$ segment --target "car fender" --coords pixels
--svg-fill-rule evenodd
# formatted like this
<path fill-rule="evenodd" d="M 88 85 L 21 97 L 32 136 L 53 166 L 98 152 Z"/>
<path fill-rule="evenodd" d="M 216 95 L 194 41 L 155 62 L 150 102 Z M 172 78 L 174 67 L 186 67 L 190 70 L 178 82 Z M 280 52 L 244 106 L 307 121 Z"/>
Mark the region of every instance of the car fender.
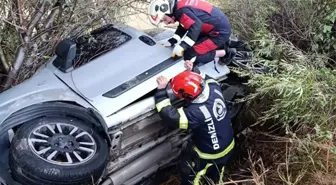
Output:
<path fill-rule="evenodd" d="M 0 135 L 4 134 L 9 130 L 21 124 L 30 119 L 34 119 L 34 116 L 41 116 L 48 113 L 44 109 L 55 113 L 54 109 L 50 108 L 63 107 L 67 107 L 75 110 L 76 109 L 83 114 L 83 111 L 92 118 L 92 123 L 101 125 L 99 126 L 106 136 L 107 132 L 107 127 L 104 118 L 101 117 L 99 113 L 90 103 L 70 89 L 63 83 L 48 69 L 43 69 L 40 73 L 18 85 L 7 90 L 0 94 Z M 13 118 L 16 116 L 15 121 Z M 63 111 L 60 108 L 59 111 Z"/>

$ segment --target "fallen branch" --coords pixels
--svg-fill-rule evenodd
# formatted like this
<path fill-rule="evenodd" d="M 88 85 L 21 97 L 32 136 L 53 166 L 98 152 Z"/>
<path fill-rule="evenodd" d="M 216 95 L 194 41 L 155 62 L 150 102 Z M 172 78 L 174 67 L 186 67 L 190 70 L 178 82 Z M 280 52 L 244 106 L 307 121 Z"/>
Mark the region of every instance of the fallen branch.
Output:
<path fill-rule="evenodd" d="M 234 181 L 230 181 L 218 184 L 219 185 L 225 185 L 234 183 L 234 184 L 246 182 L 255 182 L 255 180 L 253 179 L 247 179 L 245 180 L 240 180 Z"/>

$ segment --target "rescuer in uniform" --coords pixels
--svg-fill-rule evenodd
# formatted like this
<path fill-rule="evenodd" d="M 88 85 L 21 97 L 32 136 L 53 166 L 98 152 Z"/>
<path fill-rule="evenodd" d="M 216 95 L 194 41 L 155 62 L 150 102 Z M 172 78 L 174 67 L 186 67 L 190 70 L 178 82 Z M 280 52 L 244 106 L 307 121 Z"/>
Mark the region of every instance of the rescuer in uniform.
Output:
<path fill-rule="evenodd" d="M 217 57 L 221 59 L 223 63 L 228 64 L 230 60 L 234 57 L 235 53 L 227 48 L 227 44 L 231 33 L 231 26 L 228 18 L 220 9 L 202 0 L 152 0 L 148 8 L 149 19 L 152 24 L 156 26 L 161 22 L 168 24 L 179 22 L 178 26 L 173 37 L 169 39 L 166 43 L 163 43 L 164 46 L 169 47 L 174 46 L 172 56 L 183 56 L 185 61 L 188 62 L 196 56 L 195 65 L 208 63 Z"/>
<path fill-rule="evenodd" d="M 192 148 L 190 153 L 184 163 L 181 176 L 182 180 L 182 185 L 199 185 L 201 177 L 205 175 L 216 183 L 222 178 L 225 166 L 233 151 L 235 143 L 231 121 L 226 107 L 221 89 L 218 82 L 206 75 L 205 76 L 191 71 L 192 65 L 186 65 L 188 70 L 181 73 L 176 76 L 171 80 L 170 85 L 174 95 L 178 98 L 185 100 L 185 106 L 178 109 L 172 106 L 167 94 L 166 88 L 168 81 L 164 76 L 157 77 L 158 89 L 155 95 L 156 108 L 165 124 L 173 127 L 192 131 Z"/>

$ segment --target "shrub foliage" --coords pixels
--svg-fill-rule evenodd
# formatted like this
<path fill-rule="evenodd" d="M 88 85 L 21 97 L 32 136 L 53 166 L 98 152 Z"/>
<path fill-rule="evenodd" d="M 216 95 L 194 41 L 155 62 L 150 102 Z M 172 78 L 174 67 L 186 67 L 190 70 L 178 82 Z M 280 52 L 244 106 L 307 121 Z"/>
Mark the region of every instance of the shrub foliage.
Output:
<path fill-rule="evenodd" d="M 250 71 L 232 68 L 238 74 L 249 77 L 248 85 L 253 89 L 250 95 L 244 99 L 249 103 L 248 110 L 256 116 L 256 121 L 254 127 L 255 132 L 245 141 L 246 148 L 254 152 L 255 161 L 262 159 L 267 166 L 258 169 L 264 180 L 254 179 L 255 184 L 336 184 L 334 178 L 336 174 L 335 164 L 336 154 L 335 136 L 336 130 L 335 118 L 336 114 L 336 96 L 335 92 L 336 78 L 335 63 L 336 57 L 336 3 L 332 0 L 300 1 L 266 0 L 223 0 L 225 1 L 212 1 L 220 6 L 229 17 L 233 26 L 234 34 L 248 43 L 254 51 L 254 62 L 261 62 L 273 71 L 268 74 L 257 74 Z M 280 157 L 270 157 L 275 155 Z"/>

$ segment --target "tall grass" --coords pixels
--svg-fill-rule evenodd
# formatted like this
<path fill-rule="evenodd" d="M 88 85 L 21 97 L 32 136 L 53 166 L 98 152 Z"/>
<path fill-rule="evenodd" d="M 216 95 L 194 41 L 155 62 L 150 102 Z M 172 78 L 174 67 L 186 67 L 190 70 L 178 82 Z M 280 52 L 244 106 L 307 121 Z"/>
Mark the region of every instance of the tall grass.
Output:
<path fill-rule="evenodd" d="M 291 185 L 312 184 L 323 185 L 336 184 L 336 149 L 335 140 L 336 126 L 335 122 L 336 112 L 336 73 L 335 69 L 336 43 L 336 4 L 333 0 L 299 1 L 261 0 L 231 0 L 217 1 L 211 1 L 221 7 L 229 17 L 234 29 L 234 33 L 241 39 L 245 40 L 254 50 L 254 62 L 261 62 L 272 69 L 271 73 L 263 75 L 232 68 L 237 73 L 243 76 L 249 76 L 248 84 L 252 90 L 250 95 L 244 99 L 249 103 L 247 109 L 252 112 L 250 120 L 255 114 L 254 133 L 248 135 L 247 139 L 242 142 L 243 151 L 251 151 L 243 164 L 237 167 L 241 169 L 244 167 L 250 170 L 250 178 L 254 179 L 253 184 L 282 184 Z M 257 161 L 262 161 L 263 168 L 255 166 Z M 232 173 L 238 173 L 239 170 L 233 170 Z"/>

